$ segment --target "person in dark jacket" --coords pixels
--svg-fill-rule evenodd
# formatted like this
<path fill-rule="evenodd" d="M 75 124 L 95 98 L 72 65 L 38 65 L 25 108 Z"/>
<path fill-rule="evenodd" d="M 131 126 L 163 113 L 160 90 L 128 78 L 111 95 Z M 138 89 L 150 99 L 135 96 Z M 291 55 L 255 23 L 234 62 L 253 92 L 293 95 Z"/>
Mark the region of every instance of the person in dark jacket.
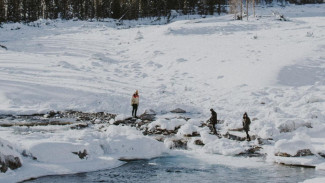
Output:
<path fill-rule="evenodd" d="M 249 141 L 251 141 L 251 139 L 248 133 L 248 132 L 250 129 L 250 127 L 251 121 L 246 112 L 245 112 L 243 116 L 243 120 L 242 122 L 244 131 L 246 132 L 248 142 Z"/>
<path fill-rule="evenodd" d="M 210 109 L 211 113 L 210 122 L 212 126 L 213 134 L 217 135 L 217 131 L 215 126 L 217 123 L 217 114 L 212 108 Z"/>

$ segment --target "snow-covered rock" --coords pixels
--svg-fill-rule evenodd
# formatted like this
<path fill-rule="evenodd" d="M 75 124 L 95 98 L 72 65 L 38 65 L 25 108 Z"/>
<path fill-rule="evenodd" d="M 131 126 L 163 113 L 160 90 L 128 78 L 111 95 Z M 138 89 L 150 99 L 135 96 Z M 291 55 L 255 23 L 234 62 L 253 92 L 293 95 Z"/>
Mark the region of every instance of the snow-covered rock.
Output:
<path fill-rule="evenodd" d="M 286 140 L 288 139 L 283 139 L 276 142 L 275 145 L 275 154 L 278 156 L 296 156 L 309 155 L 313 155 L 315 152 L 311 142 L 310 137 L 304 134 L 297 133 L 292 139 Z"/>
<path fill-rule="evenodd" d="M 14 146 L 5 140 L 1 138 L 0 139 L 0 174 L 1 172 L 3 173 L 7 172 L 8 168 L 9 168 L 12 170 L 14 170 L 22 166 L 21 156 L 20 155 L 16 150 Z"/>

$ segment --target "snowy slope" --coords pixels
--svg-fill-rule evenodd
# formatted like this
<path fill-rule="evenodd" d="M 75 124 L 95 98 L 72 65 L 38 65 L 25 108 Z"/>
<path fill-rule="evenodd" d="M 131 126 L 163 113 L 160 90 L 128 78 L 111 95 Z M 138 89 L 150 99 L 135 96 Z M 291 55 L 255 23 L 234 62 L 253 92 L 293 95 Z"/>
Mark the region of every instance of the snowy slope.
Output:
<path fill-rule="evenodd" d="M 140 93 L 140 113 L 147 109 L 158 111 L 167 111 L 179 107 L 191 112 L 196 119 L 206 120 L 209 116 L 209 108 L 214 108 L 218 113 L 218 117 L 225 121 L 224 128 L 241 128 L 241 116 L 246 110 L 251 118 L 256 118 L 251 127 L 252 132 L 263 138 L 272 138 L 276 141 L 287 139 L 275 147 L 285 147 L 285 143 L 294 145 L 297 133 L 309 137 L 304 143 L 311 142 L 314 152 L 325 152 L 325 136 L 322 132 L 325 126 L 325 5 L 317 5 L 264 8 L 258 10 L 259 19 L 250 17 L 249 21 L 233 21 L 231 15 L 216 16 L 186 20 L 178 20 L 166 25 L 134 25 L 134 22 L 124 22 L 125 26 L 117 27 L 112 21 L 106 22 L 57 21 L 43 20 L 33 23 L 36 27 L 19 24 L 5 24 L 0 30 L 0 44 L 6 46 L 8 50 L 0 49 L 0 114 L 27 114 L 70 109 L 86 111 L 102 111 L 130 116 L 130 96 L 137 88 Z M 65 134 L 59 138 L 59 133 L 44 140 L 51 143 L 55 137 L 59 146 L 65 147 L 65 143 L 73 144 L 81 150 L 87 142 L 82 142 L 82 148 L 68 137 L 74 134 Z M 45 149 L 48 145 L 31 138 L 29 144 L 20 144 L 25 148 L 33 150 Z M 206 148 L 206 152 L 219 152 L 218 147 L 228 146 L 226 142 L 212 142 Z M 20 137 L 13 138 L 11 131 L 4 130 L 0 132 L 15 144 L 24 139 Z M 281 21 L 271 14 L 275 11 L 283 13 L 290 21 Z M 162 150 L 147 156 L 157 156 Z M 310 129 L 303 127 L 309 124 L 314 128 Z M 270 157 L 270 161 L 279 161 L 274 157 Z M 84 130 L 81 135 L 87 134 L 92 133 Z M 268 151 L 278 151 L 273 146 Z M 293 132 L 283 134 L 281 130 Z M 80 171 L 84 170 L 72 170 L 65 173 Z M 232 154 L 234 150 L 223 154 Z"/>
<path fill-rule="evenodd" d="M 230 16 L 213 17 L 204 19 L 177 21 L 168 25 L 156 26 L 139 26 L 127 29 L 118 29 L 111 27 L 111 23 L 81 22 L 39 21 L 40 28 L 16 24 L 5 25 L 1 30 L 0 42 L 8 48 L 8 52 L 1 48 L 0 69 L 2 90 L 0 96 L 3 104 L 0 109 L 2 113 L 27 113 L 67 109 L 78 109 L 86 111 L 104 111 L 120 113 L 129 113 L 129 101 L 130 95 L 135 89 L 139 89 L 141 94 L 141 109 L 150 108 L 164 109 L 171 104 L 199 108 L 197 110 L 216 106 L 226 108 L 229 101 L 231 108 L 238 103 L 245 104 L 244 100 L 255 100 L 250 95 L 257 91 L 266 91 L 265 87 L 279 88 L 280 91 L 291 89 L 291 86 L 311 86 L 317 81 L 323 81 L 324 75 L 322 71 L 324 58 L 324 27 L 323 22 L 324 6 L 318 4 L 318 8 L 310 7 L 303 12 L 299 10 L 306 7 L 297 7 L 296 13 L 303 18 L 291 18 L 289 22 L 278 21 L 273 17 L 247 21 L 232 21 Z M 318 17 L 309 17 L 309 12 L 318 10 Z M 271 9 L 260 11 L 267 15 L 271 15 Z M 241 97 L 232 101 L 233 95 Z M 250 110 L 248 107 L 240 110 Z"/>

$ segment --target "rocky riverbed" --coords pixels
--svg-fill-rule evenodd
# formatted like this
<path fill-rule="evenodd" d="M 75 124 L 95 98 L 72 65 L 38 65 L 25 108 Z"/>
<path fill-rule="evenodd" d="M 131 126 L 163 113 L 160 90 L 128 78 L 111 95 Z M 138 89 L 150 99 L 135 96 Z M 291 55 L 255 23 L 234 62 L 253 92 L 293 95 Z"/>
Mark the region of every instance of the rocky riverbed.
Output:
<path fill-rule="evenodd" d="M 288 158 L 305 158 L 325 157 L 322 153 L 315 154 L 309 149 L 299 149 L 294 155 L 284 152 L 277 152 L 273 154 L 269 154 L 264 149 L 275 144 L 274 139 L 264 139 L 256 135 L 251 133 L 252 141 L 248 142 L 242 128 L 231 129 L 227 128 L 224 120 L 218 120 L 217 129 L 218 127 L 218 135 L 212 135 L 211 130 L 212 126 L 204 119 L 200 120 L 196 119 L 191 119 L 190 115 L 184 110 L 179 108 L 163 113 L 157 113 L 153 110 L 147 110 L 137 118 L 120 116 L 103 112 L 93 113 L 88 113 L 77 111 L 52 111 L 45 114 L 21 115 L 0 115 L 0 126 L 4 128 L 11 128 L 24 127 L 28 128 L 46 126 L 64 126 L 72 130 L 81 130 L 87 128 L 95 128 L 100 131 L 105 131 L 107 126 L 129 126 L 139 131 L 144 135 L 163 143 L 170 149 L 177 149 L 192 150 L 203 149 L 207 152 L 234 156 L 255 157 L 260 157 L 265 159 L 267 155 L 277 157 L 286 158 L 286 161 L 279 161 L 277 158 L 276 163 L 308 167 L 316 167 L 311 163 L 296 163 L 288 160 Z M 14 148 L 2 141 L 1 147 L 7 146 L 9 150 L 0 153 L 1 172 L 6 172 L 9 167 L 12 171 L 22 166 L 19 156 L 15 156 L 9 151 L 14 151 Z M 87 158 L 89 152 L 85 149 L 79 149 L 81 150 L 70 152 L 76 155 L 81 159 Z M 24 157 L 28 157 L 37 161 L 38 157 L 26 151 L 21 151 L 20 154 Z M 211 139 L 221 141 L 211 145 Z M 122 158 L 119 160 L 128 161 L 134 158 Z M 251 121 L 259 120 L 255 118 Z"/>

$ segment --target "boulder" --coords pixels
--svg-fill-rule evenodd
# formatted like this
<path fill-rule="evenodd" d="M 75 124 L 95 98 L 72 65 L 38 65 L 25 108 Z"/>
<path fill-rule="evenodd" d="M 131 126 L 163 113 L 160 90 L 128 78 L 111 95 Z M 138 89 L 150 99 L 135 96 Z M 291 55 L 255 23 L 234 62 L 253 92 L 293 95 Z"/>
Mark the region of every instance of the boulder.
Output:
<path fill-rule="evenodd" d="M 151 109 L 146 109 L 148 110 L 144 110 L 146 111 L 141 115 L 138 117 L 143 121 L 154 121 L 155 119 L 156 113 L 155 111 Z"/>
<path fill-rule="evenodd" d="M 314 155 L 311 151 L 310 149 L 302 149 L 301 151 L 300 149 L 294 157 L 310 156 Z"/>
<path fill-rule="evenodd" d="M 12 155 L 1 155 L 0 153 L 0 164 L 1 166 L 0 171 L 4 173 L 8 170 L 9 167 L 12 170 L 14 170 L 21 167 L 22 165 L 22 164 L 19 157 L 16 157 Z"/>
<path fill-rule="evenodd" d="M 201 141 L 203 140 L 198 139 L 194 141 L 195 146 L 196 145 L 203 146 L 206 145 Z"/>
<path fill-rule="evenodd" d="M 177 108 L 171 111 L 169 112 L 174 113 L 186 113 L 186 111 L 180 108 Z"/>
<path fill-rule="evenodd" d="M 146 120 L 150 121 L 154 121 L 155 119 L 155 114 L 147 114 L 145 113 L 141 115 L 140 114 L 139 118 L 144 121 Z"/>

